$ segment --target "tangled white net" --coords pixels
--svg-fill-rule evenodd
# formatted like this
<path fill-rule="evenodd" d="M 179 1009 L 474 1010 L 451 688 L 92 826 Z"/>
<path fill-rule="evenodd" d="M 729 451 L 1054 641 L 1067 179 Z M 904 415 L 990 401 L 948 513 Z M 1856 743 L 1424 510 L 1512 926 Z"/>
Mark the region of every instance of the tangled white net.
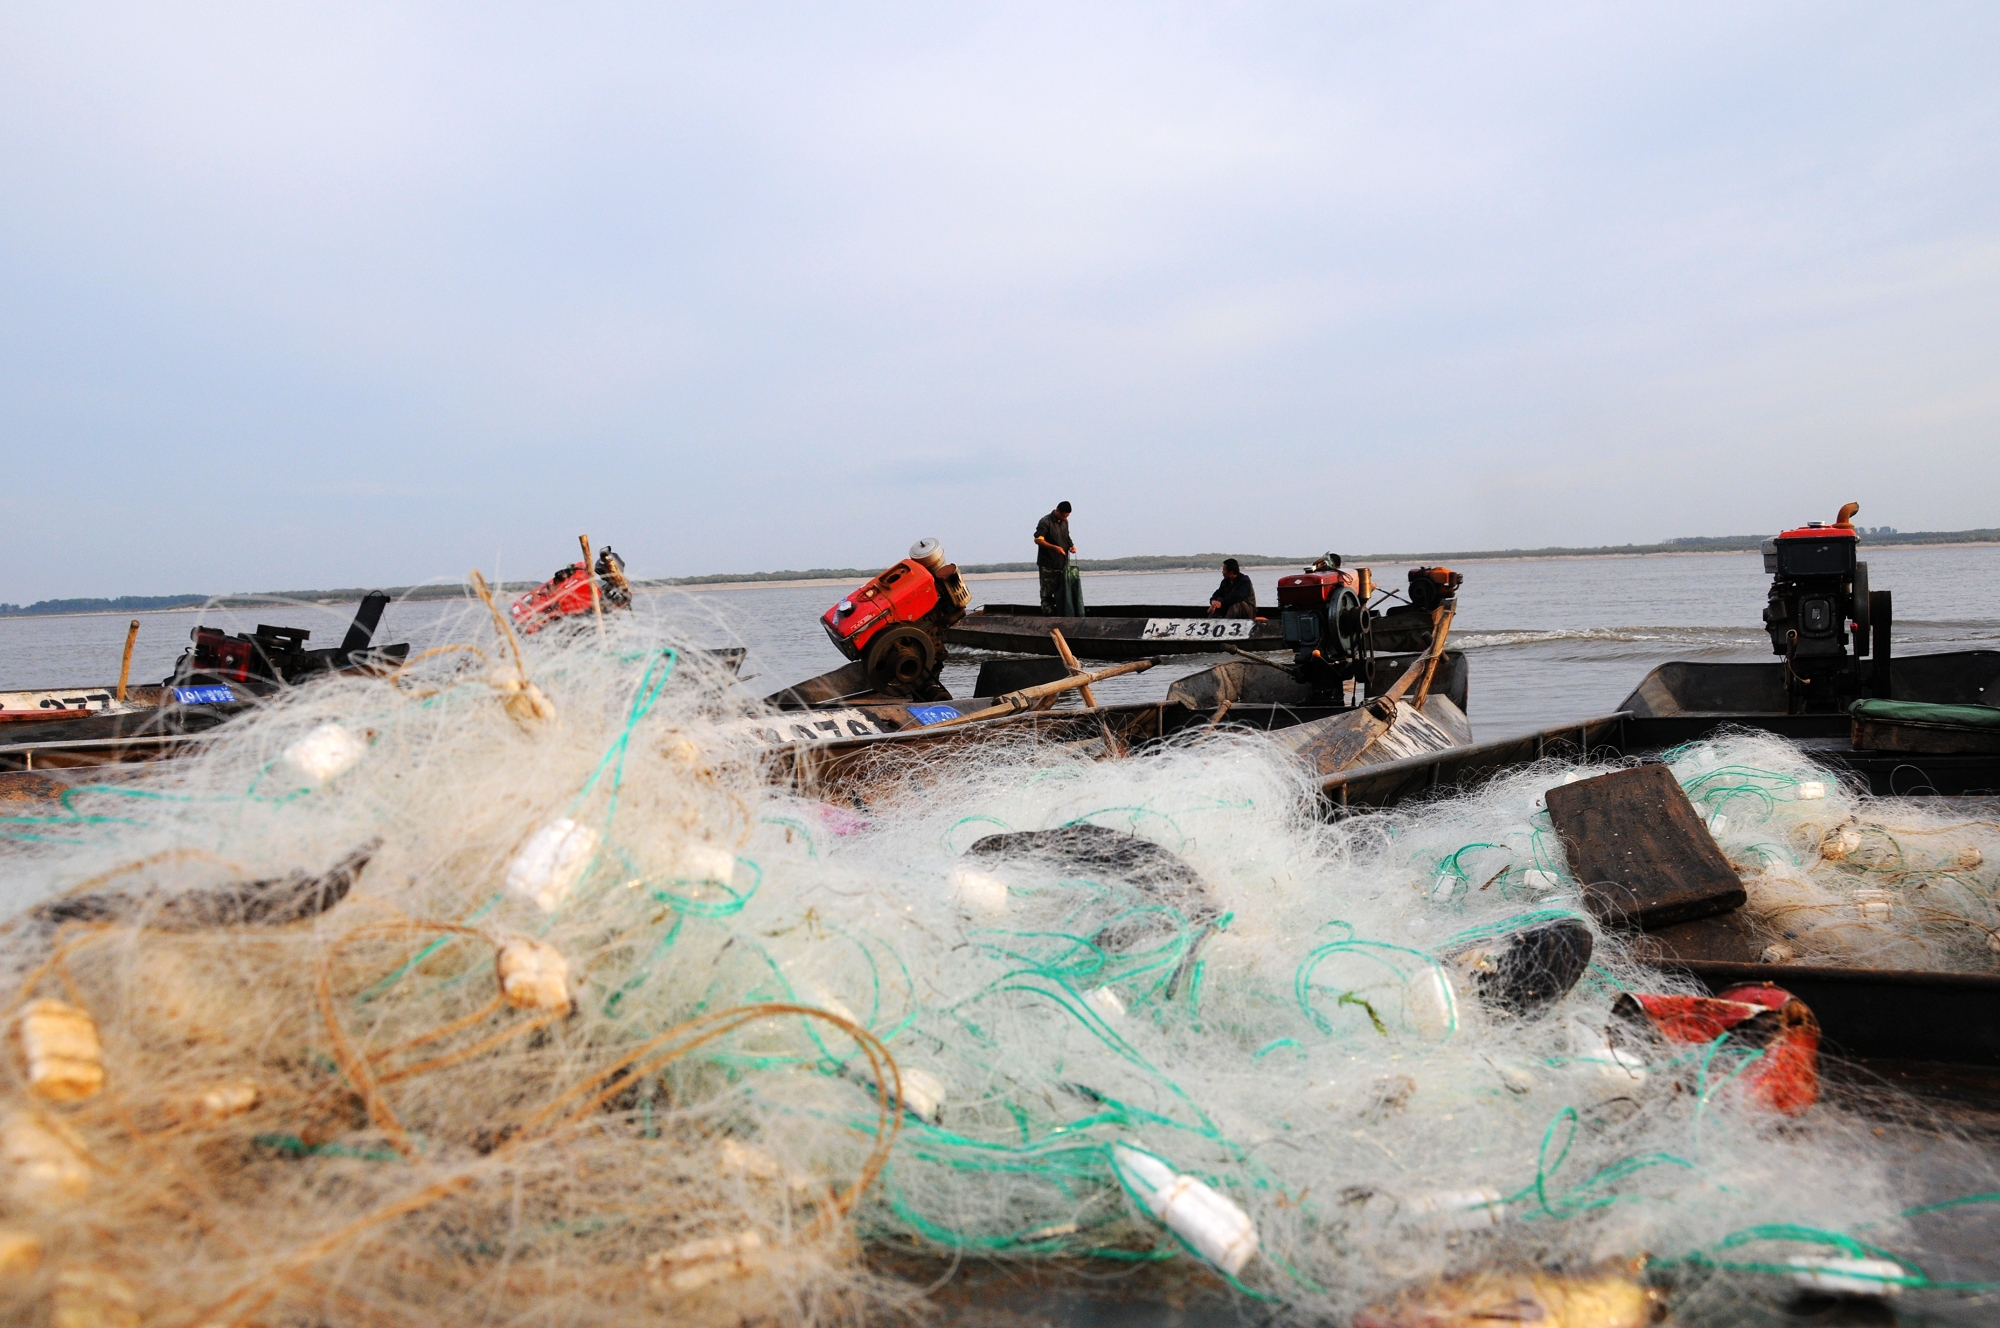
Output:
<path fill-rule="evenodd" d="M 865 1263 L 863 1250 L 1196 1260 L 1245 1291 L 1310 1313 L 1351 1313 L 1406 1284 L 1485 1265 L 1567 1269 L 1648 1257 L 1687 1287 L 1758 1286 L 1794 1254 L 1894 1246 L 1910 1200 L 1866 1118 L 1824 1103 L 1797 1119 L 1774 1116 L 1740 1089 L 1757 1050 L 1718 1043 L 1648 1060 L 1608 1045 L 1607 1007 L 1620 990 L 1677 990 L 1585 915 L 1537 801 L 1559 771 L 1529 770 L 1460 800 L 1326 824 L 1305 779 L 1262 739 L 1218 732 L 1113 762 L 1003 737 L 909 768 L 857 810 L 774 782 L 732 676 L 647 623 L 617 620 L 607 632 L 537 638 L 521 659 L 469 646 L 431 653 L 394 679 L 342 677 L 286 693 L 144 781 L 75 788 L 60 806 L 7 817 L 5 966 L 18 997 L 0 1137 L 15 1305 L 85 1304 L 152 1322 L 587 1323 L 853 1319 L 915 1294 Z M 1757 862 L 1752 909 L 1800 953 L 1986 963 L 1992 828 L 1922 825 L 1836 786 L 1801 802 L 1810 770 L 1784 745 L 1745 737 L 1678 754 L 1674 766 L 1734 857 Z M 1590 966 L 1568 991 L 1513 1008 L 1455 957 L 1551 923 L 1590 936 Z M 987 835 L 1082 825 L 1119 831 L 1173 855 L 1069 851 L 966 852 Z M 1896 892 L 1887 917 L 1853 913 L 1867 889 Z"/>

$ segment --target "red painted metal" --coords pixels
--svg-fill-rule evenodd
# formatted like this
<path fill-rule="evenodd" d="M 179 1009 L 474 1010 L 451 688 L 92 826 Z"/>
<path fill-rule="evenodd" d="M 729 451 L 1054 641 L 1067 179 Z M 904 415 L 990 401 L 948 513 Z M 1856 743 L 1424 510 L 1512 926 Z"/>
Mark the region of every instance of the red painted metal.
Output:
<path fill-rule="evenodd" d="M 591 613 L 593 609 L 592 579 L 584 562 L 578 561 L 561 570 L 535 590 L 517 599 L 509 610 L 516 626 L 525 634 L 532 634 L 556 619 L 573 615 Z"/>
<path fill-rule="evenodd" d="M 881 632 L 899 623 L 916 623 L 938 607 L 940 599 L 937 581 L 930 569 L 913 559 L 905 559 L 879 574 L 822 614 L 822 625 L 833 644 L 850 660 L 860 660 L 875 637 Z"/>
<path fill-rule="evenodd" d="M 198 627 L 194 635 L 193 667 L 203 673 L 238 682 L 246 681 L 253 664 L 253 642 L 245 637 L 227 634 L 215 629 Z"/>
<path fill-rule="evenodd" d="M 1858 533 L 1850 526 L 1830 526 L 1814 524 L 1781 532 L 1775 538 L 1779 540 L 1843 538 L 1858 540 Z"/>
<path fill-rule="evenodd" d="M 1726 1036 L 1764 1053 L 1741 1077 L 1754 1101 L 1785 1115 L 1800 1115 L 1818 1099 L 1817 1057 L 1820 1033 L 1816 1018 L 1805 1004 L 1781 988 L 1766 983 L 1734 986 L 1712 997 L 1628 993 L 1620 997 L 1613 1012 L 1627 1018 L 1639 1018 L 1669 1043 L 1697 1046 Z"/>
<path fill-rule="evenodd" d="M 1361 571 L 1311 571 L 1279 578 L 1277 594 L 1279 608 L 1317 608 L 1329 603 L 1343 586 L 1359 595 L 1361 587 Z"/>

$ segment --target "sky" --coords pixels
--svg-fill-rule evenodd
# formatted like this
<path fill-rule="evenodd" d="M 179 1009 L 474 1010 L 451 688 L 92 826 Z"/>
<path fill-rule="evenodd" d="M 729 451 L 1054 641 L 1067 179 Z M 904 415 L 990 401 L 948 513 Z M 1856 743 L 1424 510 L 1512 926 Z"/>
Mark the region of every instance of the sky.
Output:
<path fill-rule="evenodd" d="M 1862 502 L 1861 522 L 1909 530 L 2000 527 L 2000 6 L 1969 4 L 712 5 L 45 5 L 5 2 L 0 25 L 0 600 L 313 588 L 548 574 L 587 532 L 646 576 L 889 563 L 926 535 L 963 563 L 1028 559 L 1035 518 L 1068 498 L 1079 554 L 1373 552 L 1607 544 L 1778 530 Z"/>

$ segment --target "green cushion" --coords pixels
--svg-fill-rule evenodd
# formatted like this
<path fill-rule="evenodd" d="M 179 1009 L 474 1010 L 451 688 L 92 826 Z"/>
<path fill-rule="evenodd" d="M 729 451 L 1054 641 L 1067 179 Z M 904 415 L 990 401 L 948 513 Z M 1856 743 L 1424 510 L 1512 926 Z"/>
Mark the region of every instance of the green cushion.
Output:
<path fill-rule="evenodd" d="M 1891 722 L 1917 723 L 2000 730 L 2000 708 L 1982 705 L 1948 704 L 1872 699 L 1863 699 L 1855 702 L 1849 707 L 1850 714 L 1863 719 Z"/>

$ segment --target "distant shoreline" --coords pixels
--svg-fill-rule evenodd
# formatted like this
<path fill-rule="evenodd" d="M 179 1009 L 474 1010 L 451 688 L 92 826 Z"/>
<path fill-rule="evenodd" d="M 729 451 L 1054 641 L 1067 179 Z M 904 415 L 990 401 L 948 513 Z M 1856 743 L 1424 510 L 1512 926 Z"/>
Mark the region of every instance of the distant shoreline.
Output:
<path fill-rule="evenodd" d="M 1609 550 L 1603 552 L 1401 556 L 1359 556 L 1343 560 L 1349 566 L 1379 565 L 1409 566 L 1450 561 L 1476 561 L 1490 563 L 1554 562 L 1611 559 L 1625 560 L 1682 557 L 1742 556 L 1759 552 L 1753 549 L 1677 549 L 1628 552 Z M 856 584 L 874 573 L 858 572 L 855 576 L 688 584 L 659 582 L 639 583 L 639 589 L 698 592 Z M 1171 567 L 1111 569 L 1082 568 L 1090 578 L 1220 572 L 1217 563 Z M 966 581 L 1011 580 L 1035 580 L 1037 573 L 1029 571 L 963 573 Z M 1242 558 L 1238 559 L 1244 571 L 1301 569 L 1307 560 L 1256 562 Z M 1925 548 L 2000 547 L 2000 539 L 1902 546 Z M 1879 553 L 1900 546 L 1874 546 Z"/>
<path fill-rule="evenodd" d="M 1351 565 L 1406 565 L 1459 562 L 1532 562 L 1755 554 L 1762 538 L 1746 536 L 1684 541 L 1638 546 L 1355 555 L 1344 560 Z M 366 589 L 220 594 L 198 602 L 164 604 L 153 607 L 26 607 L 0 612 L 0 622 L 28 618 L 120 616 L 289 605 L 332 608 L 357 603 Z M 634 588 L 644 591 L 678 590 L 690 593 L 860 584 L 881 569 L 815 569 L 799 576 L 776 573 L 637 579 Z M 1216 571 L 1225 554 L 1178 559 L 1153 556 L 1102 560 L 1102 567 L 1079 559 L 1079 570 L 1092 577 L 1166 575 Z M 2000 546 L 2000 529 L 1959 532 L 1911 532 L 1882 537 L 1862 536 L 1861 550 L 1865 553 L 1911 548 L 1959 548 Z M 968 581 L 1034 580 L 1033 564 L 973 564 L 960 569 Z M 463 585 L 430 583 L 388 589 L 398 602 L 472 597 Z M 1310 559 L 1237 554 L 1246 571 L 1303 567 Z M 540 583 L 520 582 L 493 587 L 497 596 L 518 595 Z M 75 600 L 43 603 L 75 604 Z"/>

